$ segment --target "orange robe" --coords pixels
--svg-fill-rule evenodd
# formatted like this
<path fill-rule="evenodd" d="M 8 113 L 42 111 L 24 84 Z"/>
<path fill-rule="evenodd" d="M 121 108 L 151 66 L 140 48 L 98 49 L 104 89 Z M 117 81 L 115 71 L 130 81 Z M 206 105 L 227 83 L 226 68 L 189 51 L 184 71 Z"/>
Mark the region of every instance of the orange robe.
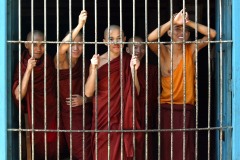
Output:
<path fill-rule="evenodd" d="M 94 105 L 93 112 L 92 129 L 103 130 L 108 130 L 108 80 L 108 63 L 98 69 L 98 93 L 97 91 L 98 102 L 96 106 L 95 101 L 93 99 Z M 110 130 L 121 130 L 120 126 L 121 116 L 120 118 L 121 110 L 121 103 L 120 96 L 121 98 L 120 87 L 120 56 L 110 61 L 110 78 L 110 117 Z M 133 106 L 132 83 L 132 78 L 131 74 L 130 63 L 131 57 L 127 54 L 123 54 L 123 130 L 133 130 Z M 107 159 L 108 155 L 108 136 L 107 132 L 98 132 L 98 139 L 97 148 L 95 148 L 95 133 L 93 132 L 92 136 L 93 160 L 97 156 L 99 160 Z M 110 132 L 110 160 L 121 160 L 121 147 L 120 142 L 121 140 L 120 136 L 121 136 L 120 132 Z M 123 159 L 132 159 L 134 154 L 133 141 L 133 134 L 125 132 L 123 134 Z M 140 160 L 145 157 L 143 157 L 143 137 L 141 133 L 136 133 L 135 141 L 136 143 L 136 159 Z M 140 130 L 140 119 L 139 106 L 136 98 L 135 113 L 136 118 L 135 121 L 135 128 Z M 97 122 L 97 126 L 95 126 L 95 114 L 97 114 Z M 95 150 L 98 150 L 98 155 L 95 155 Z M 95 111 L 97 106 L 97 113 Z"/>
<path fill-rule="evenodd" d="M 195 101 L 195 94 L 194 90 L 195 82 L 194 77 L 195 79 L 195 68 L 193 58 L 193 54 L 189 51 L 189 47 L 190 46 L 186 45 L 186 107 L 186 113 L 185 122 L 186 128 L 195 128 L 195 109 L 194 105 Z M 183 98 L 183 86 L 184 88 L 183 81 L 183 58 L 179 63 L 177 67 L 173 72 L 173 129 L 183 129 L 183 121 L 184 119 L 183 114 L 184 110 L 183 103 L 184 103 Z M 161 100 L 161 129 L 171 129 L 171 95 L 170 97 L 171 89 L 171 80 L 170 76 L 161 78 L 162 89 Z M 177 131 L 173 133 L 173 160 L 183 160 L 183 131 Z M 167 131 L 165 132 L 161 132 L 161 160 L 167 160 L 171 159 L 171 132 Z M 185 160 L 193 160 L 195 153 L 195 132 L 191 131 L 187 131 L 185 134 Z"/>
<path fill-rule="evenodd" d="M 70 107 L 66 102 L 66 98 L 70 97 L 69 96 L 69 69 L 63 69 L 65 70 L 60 70 L 60 90 L 61 112 L 61 117 L 63 121 L 63 128 L 61 129 L 68 130 L 70 129 Z M 82 58 L 83 57 L 79 58 L 76 64 L 72 69 L 72 95 L 77 94 L 82 96 L 83 83 L 82 82 L 83 78 L 82 73 L 83 72 L 82 68 Z M 83 158 L 83 133 L 81 132 L 73 132 L 72 135 L 72 154 L 73 160 L 82 160 Z M 72 112 L 72 130 L 83 130 L 83 105 L 71 108 Z M 84 149 L 85 157 L 86 160 L 90 160 L 92 159 L 91 148 L 91 133 L 86 131 L 85 136 L 85 145 Z M 85 130 L 89 130 L 91 129 L 92 107 L 92 103 L 86 103 L 85 106 Z M 70 150 L 70 132 L 64 132 L 65 138 L 68 144 L 69 152 Z M 89 64 L 85 62 L 85 66 L 86 70 L 85 73 L 85 77 L 88 77 L 88 72 Z"/>
<path fill-rule="evenodd" d="M 33 96 L 34 104 L 34 129 L 44 129 L 44 71 L 44 57 L 42 56 L 38 61 L 36 67 L 34 67 L 34 98 Z M 46 76 L 47 84 L 46 90 L 47 96 L 47 103 L 46 101 L 47 107 L 46 115 L 47 123 L 47 129 L 56 130 L 57 126 L 57 111 L 56 88 L 56 74 L 53 60 L 47 55 L 47 78 Z M 44 159 L 45 154 L 44 145 L 44 132 L 40 132 L 34 131 L 34 153 L 35 159 Z M 47 154 L 48 159 L 57 159 L 57 132 L 47 132 Z M 28 119 L 30 130 L 32 127 L 31 123 L 32 119 L 32 112 L 31 114 L 32 108 L 31 101 L 32 97 L 31 84 L 31 77 L 28 84 L 27 92 L 22 101 L 22 112 L 28 112 Z M 21 77 L 22 79 L 27 67 L 28 61 L 30 57 L 29 53 L 26 49 L 22 54 L 21 61 Z M 14 76 L 14 81 L 12 90 L 14 97 L 13 95 L 16 105 L 18 105 L 18 101 L 15 97 L 14 92 L 16 88 L 19 84 L 19 66 L 17 66 Z"/>

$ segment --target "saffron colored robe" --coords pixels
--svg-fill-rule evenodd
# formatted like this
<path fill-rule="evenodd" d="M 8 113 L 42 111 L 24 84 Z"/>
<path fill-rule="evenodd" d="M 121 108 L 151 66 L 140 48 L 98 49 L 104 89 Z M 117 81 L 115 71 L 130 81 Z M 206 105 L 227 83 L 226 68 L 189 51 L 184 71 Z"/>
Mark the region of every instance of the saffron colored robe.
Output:
<path fill-rule="evenodd" d="M 67 130 L 71 129 L 70 128 L 70 107 L 66 102 L 66 98 L 69 98 L 70 94 L 69 93 L 69 69 L 63 69 L 65 70 L 60 70 L 60 93 L 61 111 L 61 115 L 63 122 L 63 128 L 61 129 Z M 84 151 L 85 156 L 84 156 L 86 160 L 91 160 L 92 158 L 91 147 L 91 133 L 86 131 L 85 136 L 85 146 L 83 150 L 83 146 L 83 132 L 76 132 L 72 131 L 72 154 L 73 160 L 82 160 L 83 158 L 83 151 Z M 82 57 L 80 57 L 77 62 L 75 66 L 72 69 L 72 95 L 75 94 L 82 96 L 83 84 L 82 82 L 83 74 Z M 71 108 L 72 112 L 71 123 L 72 121 L 72 130 L 78 130 L 83 130 L 83 106 L 81 105 L 82 106 L 73 107 Z M 85 130 L 89 130 L 91 129 L 92 107 L 92 103 L 86 103 L 85 106 Z M 65 138 L 67 142 L 70 153 L 70 131 L 68 132 L 64 132 Z M 85 76 L 86 78 L 88 75 L 88 71 L 89 65 L 85 63 L 85 69 L 86 67 Z"/>
<path fill-rule="evenodd" d="M 194 81 L 195 75 L 195 68 L 193 59 L 193 55 L 189 49 L 189 45 L 186 45 L 186 107 L 186 117 L 183 116 L 184 109 L 183 92 L 184 87 L 183 82 L 183 58 L 179 63 L 177 67 L 173 72 L 173 129 L 183 129 L 183 121 L 185 117 L 185 122 L 186 128 L 195 128 L 195 105 L 194 107 L 195 99 L 194 85 L 195 79 Z M 162 85 L 161 104 L 161 129 L 171 129 L 171 95 L 170 97 L 171 89 L 171 77 L 162 77 L 161 80 Z M 183 131 L 177 131 L 173 133 L 173 160 L 183 160 Z M 195 131 L 185 131 L 185 160 L 193 160 L 195 153 Z M 162 132 L 161 137 L 161 160 L 169 160 L 171 153 L 171 132 L 167 131 L 168 132 Z"/>
<path fill-rule="evenodd" d="M 108 71 L 108 64 L 105 64 L 98 69 L 98 91 L 97 93 L 98 101 L 96 105 L 93 98 L 94 105 L 93 112 L 92 129 L 103 130 L 108 130 L 108 122 L 110 126 L 110 130 L 120 130 L 121 113 L 121 109 L 120 76 L 120 56 L 110 61 L 110 109 L 109 113 L 110 117 L 110 121 L 108 121 Z M 132 82 L 132 77 L 131 73 L 130 64 L 131 57 L 127 54 L 123 54 L 123 118 L 123 130 L 133 130 L 133 105 Z M 108 134 L 106 131 L 97 133 L 97 148 L 95 148 L 95 137 L 96 133 L 93 131 L 92 138 L 92 144 L 94 159 L 97 156 L 99 160 L 103 160 L 107 159 L 108 155 Z M 121 160 L 121 132 L 110 132 L 110 160 Z M 134 155 L 133 140 L 133 132 L 123 132 L 123 159 L 132 159 Z M 136 159 L 140 160 L 144 158 L 143 155 L 143 133 L 135 133 L 136 151 Z M 141 129 L 140 119 L 140 115 L 139 104 L 136 98 L 135 109 L 135 129 Z M 97 126 L 95 126 L 95 114 L 97 114 Z M 96 156 L 96 149 L 98 153 Z M 94 111 L 97 110 L 97 112 Z"/>
<path fill-rule="evenodd" d="M 33 96 L 34 104 L 34 128 L 31 124 L 32 118 L 32 106 L 31 101 L 32 97 L 31 76 L 30 78 L 26 95 L 22 100 L 22 113 L 27 112 L 28 116 L 29 128 L 40 129 L 44 129 L 44 56 L 42 56 L 37 62 L 36 66 L 34 68 L 34 98 Z M 57 126 L 57 111 L 56 88 L 56 74 L 54 65 L 53 61 L 51 57 L 47 56 L 47 70 L 46 83 L 47 87 L 46 88 L 47 98 L 46 103 L 47 109 L 46 113 L 47 125 L 47 129 L 56 130 Z M 44 159 L 45 154 L 44 145 L 45 145 L 44 140 L 44 132 L 34 131 L 34 155 L 35 159 Z M 47 155 L 48 159 L 53 159 L 53 160 L 57 158 L 57 132 L 47 132 Z M 22 53 L 21 62 L 21 77 L 22 79 L 26 70 L 29 58 L 31 57 L 27 49 Z M 17 66 L 14 76 L 13 88 L 12 89 L 14 100 L 18 106 L 18 101 L 15 97 L 14 92 L 16 88 L 19 84 L 19 66 Z M 61 139 L 60 137 L 60 142 L 62 142 Z"/>

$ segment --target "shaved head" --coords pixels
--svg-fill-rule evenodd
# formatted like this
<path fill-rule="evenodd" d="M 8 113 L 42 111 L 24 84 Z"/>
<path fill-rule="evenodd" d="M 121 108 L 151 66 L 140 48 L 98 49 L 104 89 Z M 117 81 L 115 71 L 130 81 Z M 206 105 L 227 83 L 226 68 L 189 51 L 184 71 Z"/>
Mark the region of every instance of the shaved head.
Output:
<path fill-rule="evenodd" d="M 116 25 L 110 25 L 109 28 L 110 32 L 113 30 L 119 30 L 120 32 L 120 26 Z M 104 38 L 107 39 L 108 37 L 108 27 L 107 27 L 104 32 Z M 124 31 L 122 31 L 122 35 L 124 38 Z"/>
<path fill-rule="evenodd" d="M 40 31 L 38 30 L 34 30 L 33 32 L 33 36 L 38 36 L 42 37 L 42 40 L 44 38 L 44 34 Z M 29 32 L 27 36 L 27 41 L 31 41 L 32 32 Z M 34 39 L 34 38 L 33 37 L 33 39 Z"/>
<path fill-rule="evenodd" d="M 133 55 L 135 52 L 135 54 L 139 59 L 140 60 L 142 59 L 145 54 L 145 45 L 141 43 L 137 43 L 135 44 L 129 43 L 126 49 L 127 50 L 125 51 L 131 55 Z M 134 37 L 134 41 L 133 41 L 133 37 L 128 40 L 128 42 L 139 42 L 143 42 L 143 39 L 141 37 L 136 36 Z"/>
<path fill-rule="evenodd" d="M 135 36 L 134 39 L 135 42 L 143 42 L 143 39 L 141 37 Z M 133 42 L 133 37 L 129 39 L 128 42 Z M 128 44 L 128 46 L 131 45 L 133 44 Z"/>

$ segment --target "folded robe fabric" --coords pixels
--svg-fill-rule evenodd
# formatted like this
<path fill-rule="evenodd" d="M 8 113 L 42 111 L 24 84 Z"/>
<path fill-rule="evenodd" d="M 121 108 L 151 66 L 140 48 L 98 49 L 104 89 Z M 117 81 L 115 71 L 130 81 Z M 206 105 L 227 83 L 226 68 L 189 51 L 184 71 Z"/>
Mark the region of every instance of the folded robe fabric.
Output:
<path fill-rule="evenodd" d="M 32 96 L 31 77 L 29 81 L 27 92 L 25 96 L 22 101 L 22 113 L 27 112 L 28 114 L 28 120 L 30 129 L 34 128 L 35 129 L 44 129 L 44 56 L 42 56 L 37 62 L 36 66 L 34 68 L 34 96 L 33 98 L 34 106 L 32 106 Z M 57 126 L 57 111 L 56 88 L 56 74 L 54 65 L 53 61 L 51 57 L 47 55 L 46 78 L 46 117 L 46 122 L 47 127 L 45 128 L 52 130 L 56 130 Z M 34 131 L 34 151 L 35 159 L 44 159 L 45 152 L 44 147 L 44 132 L 40 132 Z M 47 152 L 48 158 L 52 159 L 56 159 L 57 153 L 57 132 L 47 132 Z M 24 73 L 25 73 L 30 55 L 26 49 L 22 54 L 21 61 L 21 78 L 23 78 Z M 19 84 L 19 66 L 17 66 L 14 76 L 14 81 L 12 91 L 14 99 L 18 107 L 18 101 L 15 97 L 14 92 L 16 88 Z M 33 113 L 33 122 L 34 126 L 32 126 L 32 108 L 34 108 Z"/>
<path fill-rule="evenodd" d="M 70 107 L 66 102 L 66 98 L 70 98 L 69 85 L 69 81 L 70 77 L 69 74 L 70 70 L 68 69 L 62 69 L 64 70 L 60 70 L 60 93 L 61 111 L 61 115 L 63 122 L 63 128 L 61 129 L 67 130 L 71 129 L 70 128 Z M 91 147 L 91 133 L 89 132 L 84 133 L 85 143 L 84 142 L 85 147 L 83 149 L 83 132 L 72 132 L 72 156 L 74 160 L 82 160 L 83 158 L 83 150 L 85 155 L 84 158 L 88 160 L 92 160 Z M 89 130 L 91 129 L 92 111 L 92 103 L 86 103 L 85 106 L 85 126 L 83 129 L 83 105 L 71 108 L 72 112 L 71 123 L 72 121 L 72 130 Z M 81 96 L 82 96 L 83 92 L 83 72 L 82 57 L 80 57 L 77 62 L 75 66 L 72 69 L 72 76 L 71 80 L 72 90 L 72 95 L 77 94 Z M 68 132 L 64 132 L 65 138 L 68 144 L 69 152 L 70 150 L 70 131 Z M 85 62 L 85 77 L 88 77 L 88 74 L 89 64 Z"/>
<path fill-rule="evenodd" d="M 110 126 L 110 130 L 120 130 L 121 128 L 120 124 L 121 120 L 121 85 L 120 80 L 121 76 L 120 67 L 120 56 L 110 61 L 110 85 L 108 85 L 108 63 L 101 66 L 98 70 L 98 87 L 97 96 L 98 98 L 97 105 L 93 99 L 94 105 L 93 112 L 92 129 L 104 130 L 108 130 L 108 122 Z M 136 97 L 135 109 L 134 110 L 133 103 L 133 97 L 132 90 L 133 88 L 130 64 L 131 57 L 127 54 L 123 54 L 123 69 L 122 67 L 123 75 L 122 73 L 123 83 L 122 87 L 123 91 L 123 122 L 122 129 L 127 130 L 133 130 L 133 111 L 135 110 L 135 124 L 134 127 L 136 129 L 141 129 L 140 124 L 140 111 L 138 102 Z M 92 144 L 94 160 L 96 156 L 100 159 L 106 159 L 108 156 L 108 132 L 100 132 L 96 134 L 98 138 L 97 149 L 95 145 L 95 133 L 92 134 Z M 121 138 L 121 132 L 110 132 L 110 159 L 119 160 L 121 159 L 121 144 L 120 146 Z M 134 155 L 133 134 L 132 132 L 123 132 L 123 159 L 132 159 Z M 135 155 L 137 159 L 142 159 L 143 149 L 143 137 L 141 133 L 135 133 L 136 150 Z M 108 102 L 108 87 L 110 87 L 110 102 Z M 95 126 L 95 114 L 97 114 L 97 126 Z M 95 152 L 96 148 L 99 155 L 95 155 Z M 110 103 L 110 110 L 108 111 L 108 103 Z M 110 121 L 108 121 L 108 112 L 110 116 Z M 94 111 L 97 110 L 97 113 Z"/>

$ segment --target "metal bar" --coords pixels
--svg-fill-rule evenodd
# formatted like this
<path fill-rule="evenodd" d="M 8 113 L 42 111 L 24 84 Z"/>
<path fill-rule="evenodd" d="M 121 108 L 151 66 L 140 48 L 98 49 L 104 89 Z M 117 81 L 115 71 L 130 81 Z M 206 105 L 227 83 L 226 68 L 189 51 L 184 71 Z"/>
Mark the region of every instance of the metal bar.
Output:
<path fill-rule="evenodd" d="M 195 91 L 196 99 L 195 97 L 196 103 L 195 102 L 196 109 L 196 115 L 195 124 L 197 129 L 198 127 L 198 43 L 195 43 Z M 197 3 L 198 5 L 198 0 L 195 0 L 195 23 L 196 21 L 195 26 L 195 42 L 199 41 L 198 40 L 198 30 L 197 26 L 198 20 L 198 10 Z M 198 159 L 198 131 L 195 131 L 195 159 Z"/>
<path fill-rule="evenodd" d="M 95 160 L 99 159 L 98 158 L 98 134 L 97 130 L 98 126 L 98 99 L 97 92 L 98 94 L 98 78 L 96 78 L 95 81 L 95 134 L 94 132 L 95 136 Z M 95 20 L 94 18 L 95 28 L 95 45 L 94 43 L 95 49 L 95 55 L 99 54 L 98 53 L 97 46 L 97 34 L 98 36 L 97 25 L 97 0 L 95 0 L 94 14 Z M 98 72 L 96 72 L 96 77 L 98 77 Z"/>
<path fill-rule="evenodd" d="M 56 47 L 57 51 L 57 56 L 56 54 L 57 58 L 57 132 L 58 130 L 57 135 L 57 159 L 59 160 L 60 158 L 60 132 L 59 134 L 60 126 L 60 79 L 59 74 L 60 76 L 59 67 L 59 46 L 57 43 Z M 59 41 L 59 0 L 56 0 L 56 18 L 57 22 L 56 27 L 56 37 L 57 35 L 56 39 L 58 43 Z"/>
<path fill-rule="evenodd" d="M 216 40 L 212 41 L 203 41 L 205 42 L 199 41 L 188 41 L 184 42 L 187 44 L 192 43 L 198 44 L 203 43 L 210 43 L 215 44 L 215 43 L 217 44 L 221 42 L 222 43 L 233 43 L 233 41 L 231 40 L 225 40 L 217 41 L 219 40 Z M 62 43 L 71 44 L 69 43 L 74 44 L 83 44 L 83 42 L 64 42 L 48 41 L 41 41 L 40 42 L 40 43 L 49 44 L 60 44 Z M 137 42 L 135 43 L 146 44 L 159 44 L 157 43 L 164 44 L 169 44 L 169 42 L 166 42 L 163 41 L 159 42 Z M 7 43 L 21 43 L 23 44 L 28 42 L 31 43 L 32 41 L 23 41 L 12 40 L 8 40 Z M 111 44 L 111 42 L 84 42 L 84 44 Z M 128 44 L 131 42 L 116 42 L 116 44 Z M 174 44 L 178 44 L 183 42 L 171 42 Z M 39 41 L 34 41 L 32 42 L 39 42 Z"/>
<path fill-rule="evenodd" d="M 83 66 L 82 73 L 83 78 L 82 76 L 82 83 L 83 89 L 82 87 L 83 94 L 82 92 L 83 98 L 83 123 L 82 121 L 83 125 L 83 130 L 85 130 L 85 118 L 86 113 L 85 100 L 86 102 L 85 95 L 85 42 L 84 44 L 85 40 L 85 24 L 83 27 L 83 35 L 82 39 L 83 45 L 83 50 L 82 57 L 83 55 L 82 61 L 83 65 L 82 63 Z M 83 134 L 82 143 L 83 151 L 82 149 L 83 158 L 82 156 L 83 160 L 85 160 L 85 132 L 81 133 Z M 84 11 L 85 9 L 85 0 L 83 0 L 82 4 L 83 6 Z"/>
<path fill-rule="evenodd" d="M 32 137 L 31 141 L 32 141 L 31 145 L 32 153 L 32 159 L 34 159 L 34 97 L 33 99 L 34 95 L 34 70 L 32 70 L 31 77 L 31 106 L 32 104 L 31 111 L 31 122 L 32 134 L 31 132 Z M 31 38 L 32 44 L 31 42 L 32 47 L 31 49 L 32 51 L 32 55 L 31 55 L 33 58 L 33 45 L 34 33 L 33 35 L 34 27 L 34 0 L 31 0 Z"/>
<path fill-rule="evenodd" d="M 71 99 L 72 95 L 72 55 L 71 57 L 72 53 L 72 43 L 70 43 L 70 47 L 69 62 L 69 89 L 70 105 L 69 111 L 70 121 L 70 125 L 69 129 L 70 135 L 70 160 L 74 159 L 73 158 L 72 153 L 72 131 L 73 133 L 72 128 L 72 97 Z M 72 0 L 69 0 L 69 28 L 70 38 L 70 42 L 74 41 L 72 39 L 72 7 L 71 9 L 72 5 Z"/>
<path fill-rule="evenodd" d="M 22 108 L 21 100 L 20 100 L 22 96 L 22 92 L 21 91 L 22 86 L 21 69 L 21 43 L 18 43 L 18 51 L 19 49 L 18 55 L 19 59 L 18 61 L 19 71 L 18 69 L 19 75 L 19 86 L 18 90 L 19 94 L 19 99 L 18 103 L 19 109 L 19 129 L 22 129 L 22 112 L 21 108 Z M 21 38 L 21 0 L 18 0 L 18 39 L 20 42 Z M 20 160 L 22 159 L 22 133 L 23 132 L 19 131 L 19 156 Z"/>
<path fill-rule="evenodd" d="M 220 109 L 220 127 L 224 126 L 223 125 L 223 115 L 222 117 L 223 111 L 223 88 L 222 90 L 223 84 L 223 63 L 222 65 L 223 57 L 223 44 L 220 42 L 219 44 L 220 46 L 220 61 L 219 65 L 220 69 L 220 78 L 219 76 L 220 82 L 220 107 L 219 105 Z M 222 0 L 219 0 L 219 11 L 220 24 L 219 28 L 220 32 L 220 40 L 221 42 L 222 38 L 223 34 L 222 29 L 222 18 L 223 20 L 222 11 Z M 219 148 L 220 152 L 219 151 L 220 155 L 219 155 L 220 160 L 222 160 L 223 155 L 222 150 L 223 152 L 223 131 L 224 130 L 220 129 L 220 144 Z"/>
<path fill-rule="evenodd" d="M 133 117 L 132 121 L 133 125 L 133 130 L 137 129 L 136 128 L 135 123 L 135 117 L 136 117 L 135 113 L 136 109 L 135 102 L 135 70 L 134 68 L 133 70 L 133 85 L 132 83 L 133 87 Z M 135 0 L 133 0 L 133 43 L 135 40 L 135 15 L 136 17 L 135 12 Z M 133 160 L 137 159 L 136 158 L 136 147 L 135 132 L 133 132 L 133 153 L 134 151 L 133 156 Z M 133 56 L 135 56 L 135 47 L 133 47 Z M 135 68 L 135 64 L 134 67 Z"/>
<path fill-rule="evenodd" d="M 185 25 L 186 20 L 185 17 L 186 19 L 185 10 L 186 6 L 185 5 L 185 0 L 183 0 L 183 16 L 184 20 L 183 27 L 183 41 L 182 45 L 183 47 L 182 51 L 183 57 L 183 129 L 187 128 L 186 127 L 186 47 L 185 43 L 186 39 L 185 34 L 186 30 L 185 29 L 186 23 Z M 187 132 L 183 131 L 183 149 L 182 147 L 183 155 L 183 160 L 187 159 L 186 158 L 186 133 Z"/>
<path fill-rule="evenodd" d="M 145 104 L 146 102 L 145 109 L 145 118 L 146 116 L 145 121 L 145 129 L 148 130 L 148 49 L 146 44 L 145 46 L 145 62 L 146 66 L 145 71 L 146 79 L 145 86 L 146 84 L 145 97 Z M 147 15 L 148 11 L 147 9 L 148 5 L 147 0 L 145 0 L 145 42 L 147 42 L 148 28 L 148 19 Z M 145 135 L 145 160 L 147 160 L 149 156 L 148 155 L 148 132 L 146 132 Z"/>
<path fill-rule="evenodd" d="M 138 130 L 138 132 L 166 132 L 173 131 L 171 132 L 186 131 L 206 131 L 210 130 L 212 131 L 216 130 L 216 131 L 221 129 L 223 130 L 227 129 L 225 130 L 231 130 L 234 128 L 231 126 L 228 126 L 224 127 L 215 127 L 207 128 L 209 127 L 203 128 L 195 128 L 197 129 L 193 128 L 179 129 L 158 129 Z M 111 133 L 120 132 L 136 132 L 136 130 L 122 130 L 124 131 L 118 130 L 112 130 L 110 131 L 106 130 L 99 130 L 96 132 L 107 132 Z M 7 129 L 7 131 L 14 131 L 18 132 L 20 130 L 17 128 L 13 129 L 13 128 L 11 129 Z M 20 131 L 26 132 L 27 131 L 31 131 L 31 129 L 21 129 Z M 45 130 L 43 129 L 35 129 L 36 132 L 42 132 Z M 73 130 L 71 131 L 78 132 L 82 132 L 85 130 Z M 59 132 L 69 132 L 69 130 L 59 130 Z M 48 130 L 45 131 L 49 132 L 55 132 L 55 130 L 53 130 L 48 129 Z M 92 130 L 86 130 L 86 132 L 92 132 Z"/>
<path fill-rule="evenodd" d="M 121 42 L 120 46 L 121 50 L 120 51 L 120 92 L 121 96 L 119 97 L 121 97 L 120 102 L 120 130 L 123 130 L 123 116 L 124 118 L 123 112 L 124 114 L 123 110 L 123 106 L 124 108 L 123 103 L 123 52 L 122 47 L 123 49 L 123 45 Z M 123 41 L 122 36 L 123 38 L 123 34 L 122 25 L 123 27 L 122 18 L 122 0 L 120 0 L 120 38 L 122 43 Z M 124 153 L 123 155 L 124 150 L 123 143 L 124 145 L 123 136 L 123 132 L 121 132 L 120 139 L 121 143 L 120 141 L 121 158 L 120 156 L 121 160 L 125 159 L 124 158 Z"/>
<path fill-rule="evenodd" d="M 158 127 L 157 127 L 159 131 L 161 128 L 161 103 L 160 105 L 161 95 L 160 97 L 161 93 L 161 58 L 160 54 L 161 52 L 160 48 L 161 50 L 160 40 L 161 42 L 160 37 L 160 0 L 157 1 L 158 11 L 158 41 L 157 39 L 158 45 L 158 98 L 159 96 L 158 101 Z M 158 132 L 158 160 L 162 159 L 161 158 L 161 132 Z"/>
<path fill-rule="evenodd" d="M 212 127 L 211 126 L 211 53 L 210 46 L 211 46 L 208 42 L 208 128 Z M 210 40 L 210 2 L 211 1 L 207 0 L 207 18 L 208 34 L 208 40 Z M 208 134 L 208 160 L 210 160 L 211 148 L 211 133 L 209 129 Z"/>
<path fill-rule="evenodd" d="M 46 74 L 47 70 L 46 71 L 47 63 L 47 54 L 46 56 L 47 52 L 47 47 L 45 43 L 44 48 L 44 130 L 48 129 L 47 128 L 47 102 L 46 104 L 47 99 L 46 88 L 47 88 L 46 84 L 47 72 Z M 47 11 L 46 6 L 47 8 L 46 0 L 44 0 L 44 41 L 46 41 L 47 29 Z M 45 130 L 44 135 L 44 145 L 45 159 L 47 160 L 47 135 Z"/>
<path fill-rule="evenodd" d="M 111 87 L 110 84 L 111 86 L 110 81 L 110 59 L 111 61 L 110 56 L 110 44 L 108 44 L 108 129 L 110 132 L 110 107 L 111 109 L 110 100 L 110 89 Z M 107 5 L 108 9 L 107 8 L 108 15 L 108 41 L 109 43 L 110 35 L 110 0 L 108 0 L 108 5 L 107 3 L 108 7 Z M 111 156 L 110 154 L 111 150 L 110 143 L 111 145 L 110 138 L 110 134 L 108 131 L 108 160 L 110 160 L 110 156 Z"/>
<path fill-rule="evenodd" d="M 171 59 L 170 64 L 171 71 L 170 75 L 171 79 L 170 82 L 171 80 L 171 87 L 170 85 L 171 91 L 171 117 L 170 115 L 171 119 L 171 129 L 173 129 L 173 42 L 172 44 L 173 40 L 171 37 L 170 43 L 171 43 L 170 46 L 171 44 L 170 49 L 171 47 L 170 52 L 171 52 L 170 59 Z M 170 0 L 170 13 L 171 17 L 170 15 L 171 19 L 171 36 L 172 38 L 173 36 L 173 17 L 172 19 L 173 15 L 172 17 L 173 13 L 173 0 Z M 173 160 L 173 142 L 174 144 L 173 139 L 173 133 L 172 131 L 170 136 L 171 138 L 170 142 L 171 140 L 171 147 L 170 151 L 171 149 L 170 154 L 171 160 Z"/>

